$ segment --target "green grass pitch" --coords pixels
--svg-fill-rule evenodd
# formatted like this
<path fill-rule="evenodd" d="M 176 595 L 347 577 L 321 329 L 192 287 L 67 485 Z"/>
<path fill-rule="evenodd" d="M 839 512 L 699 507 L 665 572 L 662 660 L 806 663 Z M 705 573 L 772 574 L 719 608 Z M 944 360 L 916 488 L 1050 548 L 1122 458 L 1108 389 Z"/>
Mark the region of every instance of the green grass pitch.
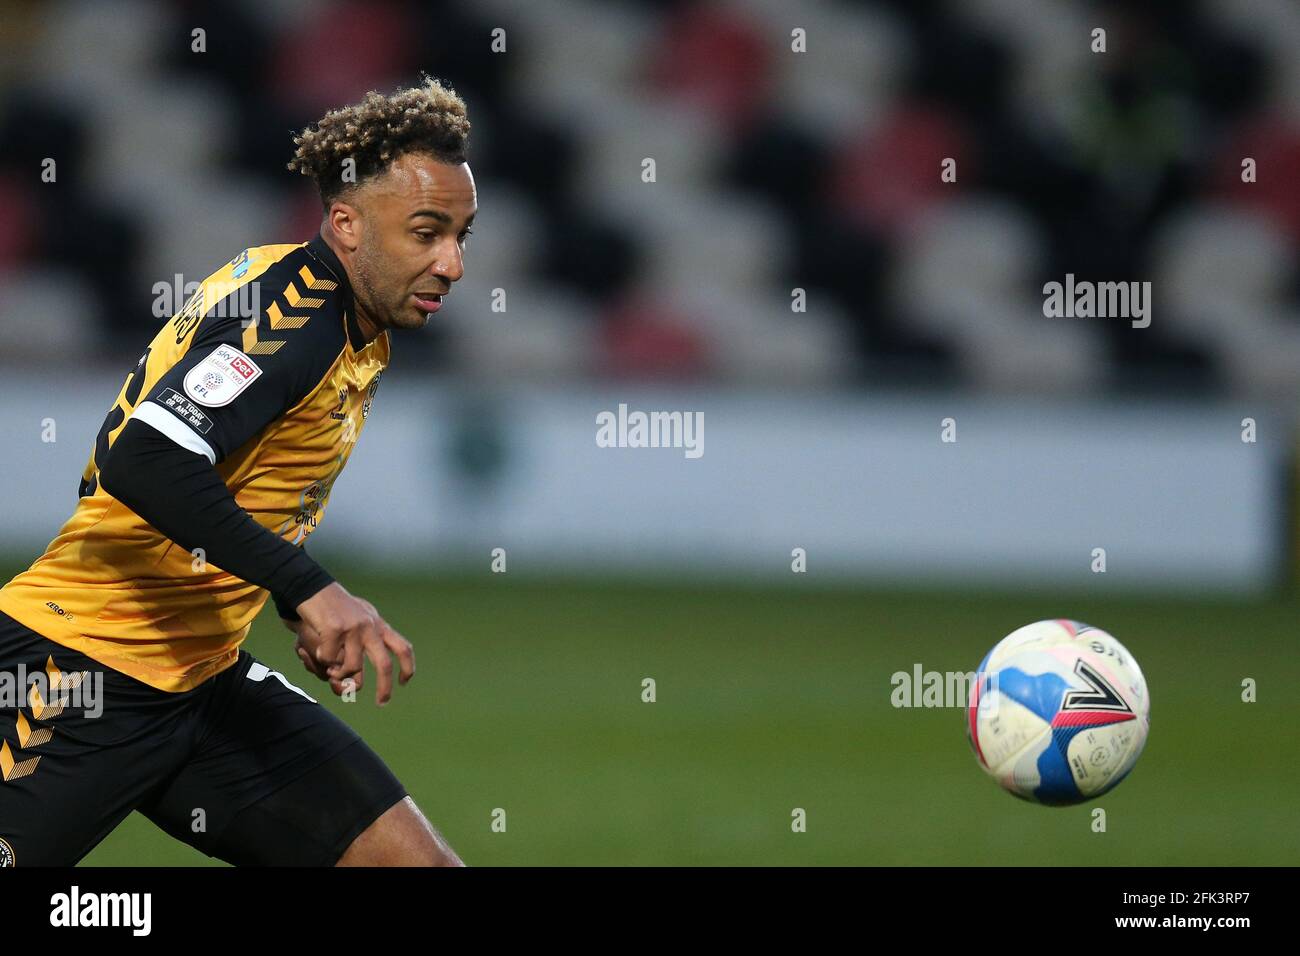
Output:
<path fill-rule="evenodd" d="M 1293 596 L 1253 602 L 1118 598 L 1090 594 L 863 591 L 532 580 L 511 575 L 403 579 L 335 570 L 350 590 L 369 599 L 417 646 L 418 677 L 381 710 L 373 704 L 373 674 L 356 703 L 342 703 L 302 670 L 269 604 L 246 645 L 254 654 L 343 716 L 389 763 L 433 822 L 470 865 L 874 865 L 1293 865 L 1300 855 L 1296 797 L 1300 775 L 1300 660 L 1294 631 L 1300 605 Z M 961 709 L 894 709 L 889 675 L 920 662 L 928 670 L 972 670 L 997 639 L 1023 623 L 1064 615 L 1110 630 L 1138 656 L 1153 699 L 1151 737 L 1135 771 L 1112 793 L 1074 808 L 1048 809 L 1012 799 L 979 769 L 966 741 Z M 214 863 L 133 815 L 84 861 L 89 865 L 196 865 Z M 807 811 L 807 832 L 791 832 L 794 807 Z M 1246 677 L 1258 682 L 1258 702 L 1240 700 Z M 1092 809 L 1106 809 L 1106 832 L 1092 832 Z M 656 703 L 641 701 L 645 677 L 656 681 Z M 505 833 L 491 829 L 496 809 L 505 810 Z"/>

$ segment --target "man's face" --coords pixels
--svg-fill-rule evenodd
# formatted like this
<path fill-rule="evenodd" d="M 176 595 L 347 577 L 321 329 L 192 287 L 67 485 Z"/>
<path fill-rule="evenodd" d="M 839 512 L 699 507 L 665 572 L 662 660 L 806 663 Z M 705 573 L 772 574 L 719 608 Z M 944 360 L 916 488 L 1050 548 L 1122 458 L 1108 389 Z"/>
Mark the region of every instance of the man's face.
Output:
<path fill-rule="evenodd" d="M 453 283 L 462 278 L 466 237 L 477 210 L 475 183 L 467 164 L 447 165 L 425 154 L 408 154 L 395 161 L 384 174 L 361 186 L 352 205 L 358 214 L 354 235 L 358 241 L 349 266 L 359 312 L 378 326 L 374 334 L 385 328 L 414 329 L 423 327 Z"/>

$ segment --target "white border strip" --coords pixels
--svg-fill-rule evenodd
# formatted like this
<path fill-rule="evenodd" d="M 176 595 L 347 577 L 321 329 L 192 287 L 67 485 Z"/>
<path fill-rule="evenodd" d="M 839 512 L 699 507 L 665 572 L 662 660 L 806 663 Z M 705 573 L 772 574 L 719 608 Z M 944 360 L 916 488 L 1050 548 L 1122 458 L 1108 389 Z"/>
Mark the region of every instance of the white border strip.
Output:
<path fill-rule="evenodd" d="M 193 452 L 204 455 L 212 464 L 216 465 L 216 455 L 214 449 L 201 437 L 172 413 L 153 402 L 146 400 L 136 409 L 131 417 L 151 426 L 180 446 Z"/>

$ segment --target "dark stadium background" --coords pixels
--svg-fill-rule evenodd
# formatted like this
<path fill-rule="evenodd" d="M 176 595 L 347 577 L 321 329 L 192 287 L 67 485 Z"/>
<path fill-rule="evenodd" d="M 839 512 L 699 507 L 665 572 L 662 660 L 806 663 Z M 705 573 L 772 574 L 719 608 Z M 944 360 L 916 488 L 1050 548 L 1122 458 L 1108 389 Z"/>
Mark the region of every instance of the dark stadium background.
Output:
<path fill-rule="evenodd" d="M 1296 861 L 1300 662 L 1296 649 L 1296 410 L 1300 387 L 1300 9 L 1287 0 L 1172 2 L 689 2 L 263 3 L 0 3 L 0 422 L 3 579 L 32 561 L 74 507 L 73 490 L 108 402 L 158 324 L 155 284 L 200 280 L 250 245 L 307 240 L 320 218 L 311 187 L 285 170 L 292 133 L 334 106 L 434 74 L 468 99 L 480 210 L 462 281 L 423 334 L 399 336 L 371 421 L 311 546 L 327 568 L 416 643 L 421 672 L 385 709 L 333 700 L 301 670 L 269 604 L 247 645 L 360 730 L 469 864 L 1276 864 Z M 1153 696 L 1152 735 L 1135 772 L 1112 794 L 1070 810 L 1030 807 L 997 790 L 968 751 L 961 710 L 893 709 L 889 675 L 913 669 L 967 670 L 1016 626 L 1053 616 L 1080 619 L 1113 632 L 1141 661 Z M 619 404 L 705 412 L 706 453 L 695 463 L 670 450 L 595 449 L 593 412 Z M 1153 323 L 1043 316 L 1041 287 L 1065 278 L 1153 282 Z M 211 863 L 134 815 L 86 860 L 90 865 Z M 956 419 L 961 457 L 939 465 L 941 419 Z M 1115 540 L 1105 575 L 1092 571 L 1090 549 Z M 804 545 L 809 569 L 792 574 L 790 549 Z M 1107 809 L 1107 832 L 1091 832 L 1092 807 Z M 807 810 L 807 833 L 791 832 L 792 809 Z M 587 436 L 580 460 L 563 450 L 572 435 Z M 641 702 L 642 678 L 655 678 L 657 702 Z M 958 161 L 955 184 L 938 176 L 947 157 Z M 505 313 L 490 309 L 495 288 L 511 297 Z M 489 565 L 496 546 L 509 556 L 505 574 Z"/>

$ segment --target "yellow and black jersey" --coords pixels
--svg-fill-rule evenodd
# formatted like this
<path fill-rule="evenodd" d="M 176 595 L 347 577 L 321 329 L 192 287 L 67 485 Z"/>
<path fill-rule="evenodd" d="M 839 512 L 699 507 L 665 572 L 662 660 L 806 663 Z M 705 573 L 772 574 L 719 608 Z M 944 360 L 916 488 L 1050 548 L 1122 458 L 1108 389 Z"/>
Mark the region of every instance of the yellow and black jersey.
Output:
<path fill-rule="evenodd" d="M 0 610 L 34 631 L 158 689 L 184 692 L 232 665 L 253 620 L 269 596 L 267 590 L 219 569 L 162 534 L 100 486 L 100 468 L 128 421 L 137 420 L 212 463 L 236 501 L 260 526 L 300 546 L 320 521 L 334 484 L 360 435 L 391 351 L 388 331 L 367 343 L 357 325 L 346 272 L 323 238 L 304 243 L 249 248 L 209 278 L 155 336 L 127 378 L 102 427 L 80 483 L 78 508 L 42 556 L 0 590 Z"/>

